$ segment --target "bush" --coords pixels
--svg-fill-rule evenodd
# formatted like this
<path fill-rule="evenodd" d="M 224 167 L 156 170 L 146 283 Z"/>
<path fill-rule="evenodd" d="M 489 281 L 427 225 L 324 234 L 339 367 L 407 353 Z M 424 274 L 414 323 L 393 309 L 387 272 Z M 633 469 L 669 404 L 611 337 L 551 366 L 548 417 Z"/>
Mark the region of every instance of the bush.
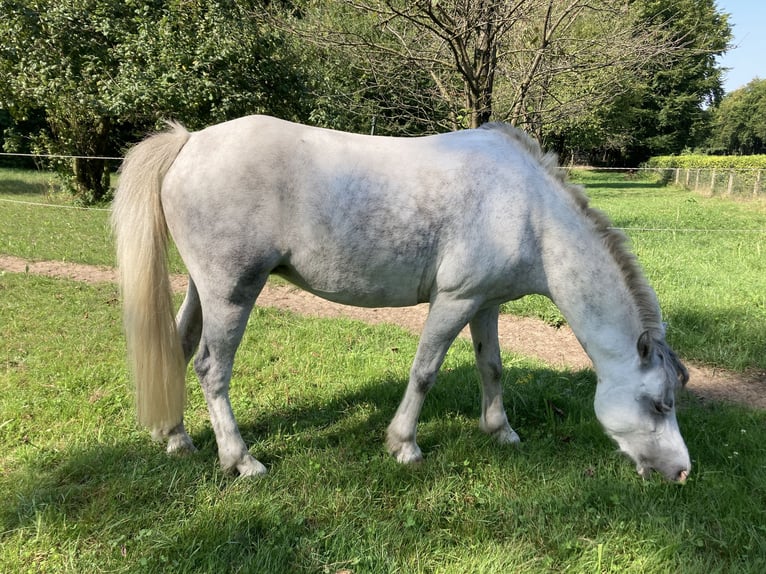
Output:
<path fill-rule="evenodd" d="M 766 168 L 766 155 L 732 156 L 689 155 L 657 156 L 649 159 L 644 166 L 658 170 L 664 184 L 674 183 L 696 191 L 703 191 L 713 194 L 718 193 L 745 196 L 752 195 L 757 196 L 763 194 L 766 183 L 763 172 Z"/>
<path fill-rule="evenodd" d="M 658 156 L 650 158 L 646 163 L 646 167 L 661 169 L 670 168 L 693 169 L 733 169 L 737 170 L 752 169 L 766 169 L 766 155 L 728 156 L 712 156 L 697 154 L 687 154 L 689 155 L 667 156 Z"/>

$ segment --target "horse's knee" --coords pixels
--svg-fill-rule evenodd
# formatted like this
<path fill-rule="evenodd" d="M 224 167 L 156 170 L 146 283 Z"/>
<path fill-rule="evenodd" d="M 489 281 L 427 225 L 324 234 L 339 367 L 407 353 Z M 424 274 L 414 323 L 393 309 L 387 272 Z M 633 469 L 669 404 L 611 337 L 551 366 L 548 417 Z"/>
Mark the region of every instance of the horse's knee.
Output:
<path fill-rule="evenodd" d="M 420 394 L 427 394 L 435 384 L 437 373 L 430 370 L 419 369 L 416 367 L 412 367 L 410 374 L 410 383 Z"/>

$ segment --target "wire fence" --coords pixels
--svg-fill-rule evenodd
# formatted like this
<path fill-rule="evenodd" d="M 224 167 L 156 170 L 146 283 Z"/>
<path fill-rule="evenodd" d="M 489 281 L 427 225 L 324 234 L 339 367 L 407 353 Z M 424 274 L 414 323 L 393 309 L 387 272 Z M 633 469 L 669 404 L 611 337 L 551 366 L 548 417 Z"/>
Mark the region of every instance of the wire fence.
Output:
<path fill-rule="evenodd" d="M 598 171 L 609 171 L 622 172 L 632 175 L 643 173 L 656 173 L 664 184 L 672 183 L 688 189 L 712 195 L 737 196 L 742 198 L 751 197 L 759 197 L 766 192 L 766 177 L 763 169 L 753 168 L 661 168 L 647 167 L 619 168 L 584 166 L 561 166 L 561 169 L 573 170 L 582 169 Z M 88 159 L 121 162 L 123 158 L 114 156 L 97 156 L 0 152 L 0 157 L 32 159 L 36 161 L 52 159 Z"/>
<path fill-rule="evenodd" d="M 753 168 L 748 169 L 718 168 L 656 168 L 650 167 L 618 168 L 587 166 L 561 166 L 561 169 L 572 170 L 604 171 L 621 172 L 633 176 L 650 173 L 657 174 L 663 184 L 673 184 L 702 193 L 745 198 L 756 197 L 766 194 L 766 177 L 763 169 Z M 634 232 L 709 233 L 731 233 L 762 234 L 766 233 L 766 229 L 711 229 L 701 228 L 615 227 L 626 232 Z M 14 157 L 38 160 L 53 159 L 91 159 L 121 162 L 123 157 L 18 153 L 0 152 L 0 157 Z M 106 207 L 86 207 L 53 203 L 43 203 L 4 198 L 0 198 L 0 202 L 39 207 L 48 207 L 66 209 L 85 209 L 99 211 L 110 211 Z M 38 167 L 38 171 L 48 171 L 43 168 Z"/>
<path fill-rule="evenodd" d="M 659 174 L 663 182 L 672 183 L 697 192 L 709 194 L 745 198 L 756 198 L 765 194 L 766 181 L 765 170 L 756 168 L 745 169 L 721 168 L 648 168 Z"/>
<path fill-rule="evenodd" d="M 68 155 L 58 154 L 46 154 L 22 153 L 0 152 L 0 157 L 7 157 L 26 158 L 39 160 L 42 159 L 73 159 L 122 161 L 123 157 L 103 156 Z"/>

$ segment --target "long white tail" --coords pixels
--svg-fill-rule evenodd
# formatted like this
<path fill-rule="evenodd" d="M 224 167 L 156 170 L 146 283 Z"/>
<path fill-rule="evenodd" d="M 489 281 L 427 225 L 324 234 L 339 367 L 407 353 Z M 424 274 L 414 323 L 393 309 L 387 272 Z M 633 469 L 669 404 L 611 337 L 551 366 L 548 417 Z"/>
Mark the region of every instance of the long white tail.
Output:
<path fill-rule="evenodd" d="M 128 358 L 135 384 L 138 422 L 150 428 L 155 436 L 163 435 L 182 421 L 185 402 L 185 361 L 175 322 L 167 259 L 168 231 L 160 197 L 161 186 L 165 175 L 191 134 L 175 123 L 170 131 L 152 136 L 129 151 L 123 164 L 118 189 L 113 205 L 111 220 L 116 242 Z"/>

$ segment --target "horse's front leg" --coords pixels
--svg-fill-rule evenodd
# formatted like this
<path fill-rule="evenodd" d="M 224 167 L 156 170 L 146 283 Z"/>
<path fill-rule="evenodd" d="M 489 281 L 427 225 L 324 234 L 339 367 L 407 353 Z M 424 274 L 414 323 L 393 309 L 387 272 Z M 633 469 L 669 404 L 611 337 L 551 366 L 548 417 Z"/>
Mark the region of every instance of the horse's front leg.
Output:
<path fill-rule="evenodd" d="M 412 463 L 422 460 L 422 453 L 416 441 L 417 422 L 427 393 L 436 381 L 437 373 L 451 344 L 475 311 L 476 303 L 469 300 L 454 300 L 445 295 L 437 298 L 432 302 L 411 369 L 408 385 L 405 394 L 387 431 L 387 449 L 401 463 Z"/>
<path fill-rule="evenodd" d="M 499 307 L 480 310 L 470 322 L 470 327 L 477 364 L 482 383 L 482 407 L 480 421 L 480 427 L 482 431 L 493 437 L 501 444 L 514 444 L 520 442 L 519 437 L 509 424 L 503 404 L 501 374 L 502 376 L 502 366 L 498 336 L 498 327 Z"/>

